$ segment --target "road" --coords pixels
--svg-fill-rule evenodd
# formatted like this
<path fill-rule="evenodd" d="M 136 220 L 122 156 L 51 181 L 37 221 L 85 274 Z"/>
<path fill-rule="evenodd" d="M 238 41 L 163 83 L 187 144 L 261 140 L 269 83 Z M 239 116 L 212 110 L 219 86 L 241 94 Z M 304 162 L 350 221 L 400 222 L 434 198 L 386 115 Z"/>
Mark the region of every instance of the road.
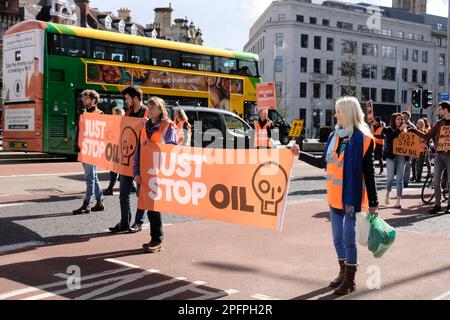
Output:
<path fill-rule="evenodd" d="M 148 225 L 142 233 L 131 235 L 109 235 L 106 230 L 119 220 L 119 196 L 106 197 L 106 212 L 74 217 L 70 212 L 81 204 L 84 185 L 81 165 L 60 159 L 7 159 L 0 162 L 0 299 L 250 299 L 254 300 L 289 299 L 450 299 L 450 215 L 434 217 L 428 216 L 418 197 L 418 184 L 406 191 L 403 210 L 382 207 L 381 215 L 400 231 L 396 243 L 382 259 L 374 259 L 366 248 L 360 248 L 360 271 L 357 276 L 359 289 L 355 294 L 342 298 L 335 297 L 325 286 L 335 275 L 337 269 L 331 238 L 323 172 L 299 162 L 295 163 L 290 186 L 286 218 L 282 233 L 216 222 L 164 215 L 166 250 L 154 255 L 142 254 L 141 245 L 149 240 Z M 67 285 L 72 270 L 79 270 L 82 280 L 80 289 L 69 289 Z M 370 275 L 379 270 L 381 290 L 372 290 Z M 377 176 L 380 199 L 384 199 L 385 177 Z M 107 171 L 99 174 L 105 188 L 109 179 Z M 135 196 L 131 206 L 136 207 Z"/>

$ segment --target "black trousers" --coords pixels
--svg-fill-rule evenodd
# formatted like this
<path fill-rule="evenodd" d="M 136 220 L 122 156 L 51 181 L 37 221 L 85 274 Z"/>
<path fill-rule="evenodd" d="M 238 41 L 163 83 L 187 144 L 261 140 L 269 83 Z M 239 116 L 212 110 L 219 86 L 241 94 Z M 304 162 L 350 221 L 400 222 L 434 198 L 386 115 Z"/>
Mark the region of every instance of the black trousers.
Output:
<path fill-rule="evenodd" d="M 383 155 L 383 146 L 379 144 L 376 144 L 374 151 L 375 159 L 379 161 L 380 170 L 382 171 L 384 170 Z"/>

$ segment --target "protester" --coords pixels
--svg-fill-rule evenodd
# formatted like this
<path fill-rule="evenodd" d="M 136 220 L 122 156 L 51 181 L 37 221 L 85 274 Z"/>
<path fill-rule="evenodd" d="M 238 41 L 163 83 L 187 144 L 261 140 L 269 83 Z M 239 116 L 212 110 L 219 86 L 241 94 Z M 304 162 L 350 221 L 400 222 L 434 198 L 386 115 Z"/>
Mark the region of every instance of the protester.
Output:
<path fill-rule="evenodd" d="M 73 211 L 73 215 L 79 215 L 85 213 L 104 211 L 103 195 L 101 187 L 99 181 L 97 173 L 96 166 L 91 165 L 83 162 L 84 173 L 86 185 L 86 190 L 84 200 L 82 206 L 78 209 Z M 83 106 L 86 113 L 103 114 L 103 113 L 97 106 L 100 99 L 99 95 L 96 91 L 92 90 L 86 90 L 81 93 Z M 79 137 L 79 130 L 77 130 L 75 141 L 75 150 L 80 153 L 80 149 L 78 145 Z M 91 201 L 94 194 L 97 202 L 95 206 L 91 208 Z"/>
<path fill-rule="evenodd" d="M 110 181 L 109 185 L 107 189 L 103 190 L 103 194 L 106 196 L 109 196 L 113 195 L 113 190 L 118 178 L 118 174 L 112 171 L 110 171 Z M 120 116 L 124 116 L 125 114 L 124 110 L 122 108 L 118 107 L 114 107 L 112 110 L 112 115 Z"/>
<path fill-rule="evenodd" d="M 180 109 L 178 109 L 174 111 L 174 121 L 176 126 L 176 130 L 178 141 L 178 145 L 187 146 L 191 146 L 191 126 L 189 123 L 188 118 L 184 110 Z"/>
<path fill-rule="evenodd" d="M 342 97 L 336 103 L 336 114 L 337 124 L 336 129 L 329 138 L 325 152 L 321 158 L 302 152 L 299 159 L 319 168 L 326 168 L 327 176 L 327 186 L 328 202 L 330 207 L 333 239 L 339 262 L 340 272 L 337 278 L 330 283 L 330 287 L 336 288 L 335 293 L 341 295 L 349 294 L 357 288 L 354 280 L 358 265 L 355 232 L 356 214 L 366 210 L 378 217 L 378 200 L 375 179 L 374 154 L 374 144 L 372 135 L 368 126 L 364 121 L 364 114 L 357 99 L 353 97 Z"/>
<path fill-rule="evenodd" d="M 411 159 L 408 157 L 406 157 L 405 160 L 404 183 L 403 187 L 408 189 L 411 176 Z M 403 119 L 403 123 L 407 125 L 409 129 L 416 129 L 416 127 L 412 121 L 411 123 L 411 113 L 405 110 L 402 114 Z"/>
<path fill-rule="evenodd" d="M 443 132 L 442 128 L 445 126 L 450 126 L 450 102 L 445 101 L 440 103 L 439 105 L 441 112 L 443 118 L 435 123 L 431 130 L 427 133 L 423 133 L 415 129 L 409 129 L 421 138 L 427 141 L 433 139 L 435 145 L 436 153 L 433 185 L 434 183 L 435 207 L 428 212 L 431 214 L 437 214 L 442 212 L 441 201 L 442 197 L 441 186 L 441 180 L 442 174 L 445 169 L 450 173 L 450 153 L 448 152 L 438 150 L 440 140 L 443 136 Z M 450 214 L 450 196 L 449 201 L 445 214 Z M 450 174 L 448 174 L 448 178 L 450 181 Z"/>
<path fill-rule="evenodd" d="M 130 194 L 134 178 L 122 175 L 120 177 L 120 197 L 121 217 L 121 221 L 116 226 L 109 229 L 111 233 L 130 232 L 131 213 Z M 123 90 L 122 94 L 128 107 L 125 116 L 137 118 L 143 118 L 147 116 L 147 108 L 143 104 L 143 93 L 139 88 L 132 86 Z M 142 210 L 137 210 L 136 214 L 140 214 Z M 138 228 L 134 231 L 139 231 L 142 229 Z"/>
<path fill-rule="evenodd" d="M 383 155 L 384 141 L 384 135 L 382 134 L 384 127 L 383 128 L 381 117 L 377 116 L 371 128 L 372 135 L 374 136 L 375 146 L 374 155 L 375 153 L 375 160 L 379 161 L 380 170 L 379 175 L 382 175 L 384 171 Z"/>
<path fill-rule="evenodd" d="M 145 160 L 140 157 L 141 149 L 150 141 L 156 143 L 177 145 L 177 137 L 174 124 L 170 121 L 164 100 L 157 97 L 152 97 L 149 101 L 148 105 L 149 115 L 149 119 L 141 133 L 138 145 L 134 159 L 133 175 L 138 187 L 138 195 L 142 181 L 140 170 L 140 162 Z M 150 231 L 151 241 L 143 246 L 144 251 L 148 253 L 153 253 L 158 252 L 164 249 L 163 242 L 163 226 L 160 212 L 147 211 L 147 215 L 150 222 Z M 144 211 L 139 211 L 136 215 L 136 221 L 132 228 L 141 228 L 144 221 Z"/>
<path fill-rule="evenodd" d="M 259 109 L 259 118 L 253 122 L 255 132 L 254 139 L 254 147 L 258 149 L 267 149 L 272 147 L 271 141 L 272 135 L 272 129 L 274 129 L 274 125 L 272 121 L 268 117 L 268 109 Z"/>
<path fill-rule="evenodd" d="M 428 143 L 424 141 L 422 141 L 425 145 L 424 151 L 420 153 L 419 158 L 412 162 L 412 164 L 414 164 L 413 168 L 415 168 L 415 170 L 413 170 L 413 178 L 416 182 L 420 183 L 422 179 L 423 169 L 424 166 L 427 161 L 427 166 L 429 165 L 431 168 L 431 164 L 429 164 L 428 151 Z M 417 130 L 422 133 L 426 134 L 429 130 L 427 130 L 425 121 L 421 118 L 417 123 Z"/>

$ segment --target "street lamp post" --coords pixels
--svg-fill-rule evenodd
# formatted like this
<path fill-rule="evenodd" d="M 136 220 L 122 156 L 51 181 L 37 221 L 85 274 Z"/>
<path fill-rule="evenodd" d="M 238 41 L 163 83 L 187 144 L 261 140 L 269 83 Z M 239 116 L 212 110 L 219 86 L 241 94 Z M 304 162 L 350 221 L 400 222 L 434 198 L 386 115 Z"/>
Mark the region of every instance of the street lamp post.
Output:
<path fill-rule="evenodd" d="M 320 107 L 321 107 L 321 103 L 319 102 L 317 106 L 317 107 L 313 113 L 313 119 L 314 125 L 316 129 L 316 139 L 320 134 L 320 127 L 321 117 L 323 114 L 323 112 Z"/>

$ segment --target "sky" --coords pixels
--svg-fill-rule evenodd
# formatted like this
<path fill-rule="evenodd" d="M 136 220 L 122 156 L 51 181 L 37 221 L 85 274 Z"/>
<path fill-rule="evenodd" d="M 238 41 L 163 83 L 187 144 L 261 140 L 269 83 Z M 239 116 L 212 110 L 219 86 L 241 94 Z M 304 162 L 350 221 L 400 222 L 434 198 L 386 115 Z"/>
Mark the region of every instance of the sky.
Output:
<path fill-rule="evenodd" d="M 154 13 L 153 9 L 156 7 L 167 7 L 171 2 L 173 10 L 173 19 L 186 17 L 202 30 L 204 42 L 205 46 L 238 50 L 242 50 L 249 37 L 249 30 L 252 25 L 270 4 L 273 0 L 188 0 L 90 0 L 90 6 L 95 7 L 103 11 L 112 11 L 115 15 L 120 7 L 127 7 L 131 10 L 131 14 L 134 21 L 143 25 L 154 22 Z M 448 0 L 428 0 L 427 12 L 430 14 L 447 16 L 448 8 L 447 10 Z M 391 6 L 393 0 L 350 0 L 345 2 L 357 3 L 362 2 L 380 5 L 381 6 Z M 318 0 L 313 0 L 312 3 L 321 3 L 324 1 Z"/>

